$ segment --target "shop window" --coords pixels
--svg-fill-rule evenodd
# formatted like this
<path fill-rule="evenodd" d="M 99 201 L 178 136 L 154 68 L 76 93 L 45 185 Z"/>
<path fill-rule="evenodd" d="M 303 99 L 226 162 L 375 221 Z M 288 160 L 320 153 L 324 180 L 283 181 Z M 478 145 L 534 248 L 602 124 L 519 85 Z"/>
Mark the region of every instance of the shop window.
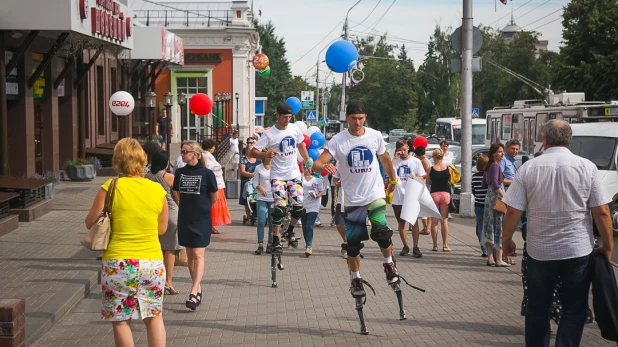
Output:
<path fill-rule="evenodd" d="M 105 92 L 104 85 L 105 87 L 104 74 L 104 70 L 102 66 L 97 66 L 97 77 L 96 75 L 97 90 L 96 94 L 97 100 L 97 111 L 96 115 L 97 119 L 97 133 L 100 137 L 105 135 L 105 111 L 107 103 L 105 101 Z"/>

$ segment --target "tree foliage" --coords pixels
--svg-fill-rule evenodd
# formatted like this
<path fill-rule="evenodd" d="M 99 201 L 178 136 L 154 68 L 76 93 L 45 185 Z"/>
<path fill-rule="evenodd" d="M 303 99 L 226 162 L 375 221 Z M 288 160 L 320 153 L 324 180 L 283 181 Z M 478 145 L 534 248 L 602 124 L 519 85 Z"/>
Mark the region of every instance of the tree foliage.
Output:
<path fill-rule="evenodd" d="M 585 92 L 587 100 L 598 100 L 605 101 L 618 98 L 618 0 L 572 0 L 565 8 L 563 14 L 563 45 L 553 70 L 555 75 L 554 86 L 561 89 Z"/>

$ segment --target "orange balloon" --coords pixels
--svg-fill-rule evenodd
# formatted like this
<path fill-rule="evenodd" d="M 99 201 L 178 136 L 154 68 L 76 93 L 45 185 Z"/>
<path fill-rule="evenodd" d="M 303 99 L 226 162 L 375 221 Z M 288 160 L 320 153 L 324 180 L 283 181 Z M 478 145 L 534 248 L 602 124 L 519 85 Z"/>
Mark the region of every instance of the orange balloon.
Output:
<path fill-rule="evenodd" d="M 252 62 L 254 67 L 258 70 L 262 70 L 266 69 L 269 65 L 269 59 L 265 54 L 259 53 L 254 56 Z"/>

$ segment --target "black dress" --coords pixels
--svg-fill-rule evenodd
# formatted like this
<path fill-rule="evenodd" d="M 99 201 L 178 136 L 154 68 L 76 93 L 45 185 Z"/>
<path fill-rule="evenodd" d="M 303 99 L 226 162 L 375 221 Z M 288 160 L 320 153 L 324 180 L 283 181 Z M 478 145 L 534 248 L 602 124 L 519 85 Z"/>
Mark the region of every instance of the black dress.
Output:
<path fill-rule="evenodd" d="M 175 171 L 173 190 L 180 192 L 180 203 L 178 213 L 178 241 L 181 246 L 193 248 L 203 248 L 209 246 L 212 229 L 211 209 L 212 203 L 210 193 L 216 193 L 218 190 L 215 174 L 199 162 L 194 166 L 187 165 Z"/>

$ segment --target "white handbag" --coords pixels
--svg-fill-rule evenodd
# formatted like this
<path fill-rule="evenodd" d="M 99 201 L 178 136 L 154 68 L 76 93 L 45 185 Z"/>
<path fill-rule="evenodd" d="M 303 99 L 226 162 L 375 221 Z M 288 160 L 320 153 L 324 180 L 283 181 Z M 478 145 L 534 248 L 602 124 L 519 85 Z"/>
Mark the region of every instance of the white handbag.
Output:
<path fill-rule="evenodd" d="M 104 208 L 101 214 L 98 218 L 96 222 L 82 238 L 80 242 L 86 248 L 93 251 L 102 251 L 106 250 L 109 244 L 111 229 L 111 210 L 116 186 L 117 178 L 112 180 L 107 192 L 105 202 Z"/>

